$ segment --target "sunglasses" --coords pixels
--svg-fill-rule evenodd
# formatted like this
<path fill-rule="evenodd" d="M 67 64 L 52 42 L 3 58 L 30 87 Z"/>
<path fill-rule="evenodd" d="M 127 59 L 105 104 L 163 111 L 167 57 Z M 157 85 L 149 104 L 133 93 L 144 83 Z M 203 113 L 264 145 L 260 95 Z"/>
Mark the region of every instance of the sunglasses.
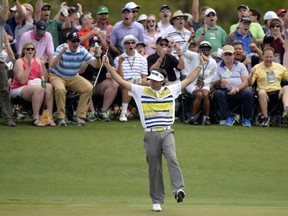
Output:
<path fill-rule="evenodd" d="M 81 41 L 79 39 L 75 39 L 70 41 L 73 43 L 79 43 Z"/>
<path fill-rule="evenodd" d="M 132 13 L 138 13 L 138 10 L 132 10 Z"/>
<path fill-rule="evenodd" d="M 202 47 L 201 49 L 200 47 L 201 51 L 209 51 L 210 53 L 211 48 L 206 47 Z"/>
<path fill-rule="evenodd" d="M 34 48 L 25 48 L 26 51 L 34 51 L 36 49 Z"/>
<path fill-rule="evenodd" d="M 225 53 L 222 55 L 227 56 L 232 56 L 234 54 L 230 53 Z"/>
<path fill-rule="evenodd" d="M 50 9 L 48 8 L 44 8 L 46 9 L 42 9 L 42 11 L 50 11 Z"/>
<path fill-rule="evenodd" d="M 281 28 L 281 26 L 277 25 L 273 25 L 269 27 L 273 28 Z"/>
<path fill-rule="evenodd" d="M 159 45 L 162 47 L 168 47 L 168 44 L 166 43 L 160 43 Z"/>
<path fill-rule="evenodd" d="M 182 17 L 177 17 L 174 19 L 179 20 L 184 20 L 186 18 Z"/>
<path fill-rule="evenodd" d="M 126 46 L 127 45 L 133 44 L 131 45 L 135 44 L 134 40 L 133 42 L 125 42 Z"/>
<path fill-rule="evenodd" d="M 100 13 L 102 14 L 97 14 L 100 15 L 108 15 L 108 13 Z"/>
<path fill-rule="evenodd" d="M 155 20 L 147 20 L 148 23 L 155 23 Z"/>

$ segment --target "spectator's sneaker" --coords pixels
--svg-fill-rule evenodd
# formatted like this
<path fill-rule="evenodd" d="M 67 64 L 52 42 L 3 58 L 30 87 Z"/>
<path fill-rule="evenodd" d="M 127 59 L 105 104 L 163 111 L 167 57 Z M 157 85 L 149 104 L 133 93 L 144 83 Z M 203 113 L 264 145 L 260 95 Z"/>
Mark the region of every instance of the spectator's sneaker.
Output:
<path fill-rule="evenodd" d="M 226 125 L 226 120 L 220 120 L 219 123 L 219 125 L 224 126 Z"/>
<path fill-rule="evenodd" d="M 67 126 L 66 120 L 64 119 L 57 119 L 57 125 L 60 126 Z"/>
<path fill-rule="evenodd" d="M 264 118 L 260 125 L 262 127 L 269 127 L 270 123 L 270 118 L 268 117 L 265 118 L 264 116 Z"/>
<path fill-rule="evenodd" d="M 7 119 L 6 120 L 6 125 L 10 127 L 15 127 L 16 125 L 16 123 L 12 120 L 14 119 L 9 118 Z"/>
<path fill-rule="evenodd" d="M 183 202 L 183 200 L 185 197 L 185 192 L 182 190 L 178 190 L 176 195 L 175 196 L 176 201 L 177 199 L 177 203 Z"/>
<path fill-rule="evenodd" d="M 74 118 L 73 116 L 73 120 L 77 125 L 78 126 L 85 126 L 86 123 L 85 123 L 84 119 L 81 118 L 77 116 L 75 116 Z"/>
<path fill-rule="evenodd" d="M 161 205 L 159 204 L 153 204 L 152 209 L 154 212 L 161 212 L 162 210 Z"/>
<path fill-rule="evenodd" d="M 244 118 L 242 122 L 242 126 L 247 127 L 251 127 L 251 123 L 249 119 L 245 118 Z"/>
<path fill-rule="evenodd" d="M 200 115 L 200 112 L 197 113 L 189 119 L 188 123 L 192 124 L 193 125 L 198 125 L 198 122 L 197 121 Z"/>
<path fill-rule="evenodd" d="M 226 120 L 226 124 L 224 125 L 229 126 L 233 126 L 235 121 L 234 117 L 232 116 L 228 117 Z"/>
<path fill-rule="evenodd" d="M 282 117 L 283 118 L 287 120 L 288 118 L 288 107 L 285 107 L 285 108 L 283 112 Z"/>
<path fill-rule="evenodd" d="M 208 117 L 203 117 L 202 125 L 211 125 L 210 118 Z"/>
<path fill-rule="evenodd" d="M 107 112 L 101 112 L 99 116 L 100 119 L 106 122 L 110 122 L 111 121 Z"/>
<path fill-rule="evenodd" d="M 119 116 L 119 121 L 123 122 L 127 122 L 127 118 L 125 114 L 121 113 L 120 118 Z"/>
<path fill-rule="evenodd" d="M 97 119 L 97 114 L 96 116 L 94 112 L 87 112 L 86 116 L 86 120 L 90 122 L 96 121 Z"/>

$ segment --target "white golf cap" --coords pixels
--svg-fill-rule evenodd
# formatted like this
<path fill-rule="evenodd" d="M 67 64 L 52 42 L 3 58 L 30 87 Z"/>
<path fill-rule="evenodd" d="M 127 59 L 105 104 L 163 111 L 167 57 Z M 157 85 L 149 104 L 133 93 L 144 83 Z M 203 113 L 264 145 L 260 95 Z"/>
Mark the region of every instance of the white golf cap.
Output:
<path fill-rule="evenodd" d="M 155 70 L 152 70 L 151 73 L 147 78 L 148 79 L 158 81 L 163 81 L 164 80 L 164 76 L 159 72 Z"/>
<path fill-rule="evenodd" d="M 273 11 L 267 11 L 264 15 L 263 19 L 265 20 L 269 20 L 273 19 L 278 18 L 277 14 Z"/>
<path fill-rule="evenodd" d="M 146 14 L 141 14 L 138 18 L 137 20 L 138 22 L 143 21 L 148 19 L 146 18 L 148 18 Z"/>
<path fill-rule="evenodd" d="M 125 6 L 125 8 L 135 9 L 136 8 L 140 9 L 141 7 L 142 6 L 138 5 L 134 2 L 128 2 Z"/>

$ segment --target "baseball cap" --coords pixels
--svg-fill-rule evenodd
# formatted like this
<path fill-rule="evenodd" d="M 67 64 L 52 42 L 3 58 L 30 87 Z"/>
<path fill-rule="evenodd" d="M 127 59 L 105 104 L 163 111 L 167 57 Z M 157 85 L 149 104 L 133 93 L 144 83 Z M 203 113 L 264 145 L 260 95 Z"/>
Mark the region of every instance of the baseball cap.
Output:
<path fill-rule="evenodd" d="M 168 44 L 169 42 L 169 41 L 166 36 L 160 36 L 162 37 L 158 37 L 158 39 L 156 41 L 157 44 L 165 40 Z"/>
<path fill-rule="evenodd" d="M 104 13 L 109 13 L 109 11 L 108 7 L 104 6 L 99 6 L 97 10 L 97 15 Z"/>
<path fill-rule="evenodd" d="M 288 11 L 285 9 L 279 9 L 277 12 L 277 16 L 280 16 L 282 13 L 286 13 Z"/>
<path fill-rule="evenodd" d="M 245 8 L 243 9 L 249 10 L 249 7 L 247 5 L 241 4 L 242 5 L 238 6 L 237 10 L 241 9 L 239 8 Z"/>
<path fill-rule="evenodd" d="M 26 16 L 27 12 L 27 11 L 24 5 L 21 5 L 21 7 L 23 11 L 23 12 Z M 16 5 L 11 8 L 9 9 L 14 12 L 18 10 L 17 9 Z"/>
<path fill-rule="evenodd" d="M 161 11 L 165 9 L 171 10 L 169 9 L 171 8 L 167 5 L 163 5 L 160 7 L 160 11 Z"/>
<path fill-rule="evenodd" d="M 211 44 L 207 41 L 203 41 L 199 44 L 199 48 L 203 47 L 207 47 L 212 48 Z"/>
<path fill-rule="evenodd" d="M 33 6 L 31 4 L 27 3 L 23 3 L 22 5 L 26 8 L 27 11 L 27 9 L 30 10 L 33 14 L 34 11 Z"/>
<path fill-rule="evenodd" d="M 67 36 L 67 40 L 72 41 L 76 41 L 80 42 L 80 40 L 79 36 L 77 32 L 70 32 Z"/>
<path fill-rule="evenodd" d="M 266 20 L 270 20 L 276 18 L 278 18 L 277 14 L 273 11 L 267 11 L 264 15 L 263 19 Z"/>
<path fill-rule="evenodd" d="M 132 12 L 131 8 L 125 7 L 121 9 L 121 14 L 125 12 L 125 11 Z"/>
<path fill-rule="evenodd" d="M 212 8 L 208 8 L 207 10 L 206 8 L 204 15 L 207 16 L 211 13 L 214 13 L 216 16 L 216 11 Z"/>
<path fill-rule="evenodd" d="M 155 70 L 152 70 L 150 74 L 147 78 L 148 79 L 158 81 L 163 81 L 164 80 L 164 76 L 159 72 Z"/>
<path fill-rule="evenodd" d="M 125 6 L 125 8 L 135 9 L 136 8 L 140 9 L 141 7 L 142 6 L 138 5 L 134 2 L 128 2 Z"/>
<path fill-rule="evenodd" d="M 233 46 L 229 45 L 225 45 L 222 49 L 222 53 L 224 54 L 227 53 L 232 53 L 233 55 L 234 51 L 235 51 Z"/>
<path fill-rule="evenodd" d="M 69 7 L 68 10 L 69 15 L 74 14 L 72 13 L 77 13 L 78 11 L 75 7 L 71 6 L 73 7 Z"/>
<path fill-rule="evenodd" d="M 245 16 L 243 16 L 242 18 L 241 16 L 240 22 L 243 23 L 247 23 L 247 22 L 251 23 L 251 19 L 249 17 Z"/>
<path fill-rule="evenodd" d="M 46 32 L 47 24 L 44 20 L 40 20 L 36 23 L 35 27 L 36 25 L 36 30 L 37 34 L 44 35 Z"/>
<path fill-rule="evenodd" d="M 41 11 L 44 7 L 49 7 L 50 10 L 51 6 L 47 3 L 43 2 L 45 3 L 42 3 L 41 7 Z"/>
<path fill-rule="evenodd" d="M 131 35 L 126 35 L 121 42 L 121 44 L 124 48 L 124 44 L 128 41 L 135 41 L 136 44 L 138 41 L 138 39 L 132 35 L 130 34 Z"/>

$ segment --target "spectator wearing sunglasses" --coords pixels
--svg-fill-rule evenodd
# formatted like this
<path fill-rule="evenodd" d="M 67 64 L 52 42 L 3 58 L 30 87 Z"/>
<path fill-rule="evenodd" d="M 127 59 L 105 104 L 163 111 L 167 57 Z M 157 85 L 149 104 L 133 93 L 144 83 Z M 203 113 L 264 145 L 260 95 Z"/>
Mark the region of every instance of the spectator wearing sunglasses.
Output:
<path fill-rule="evenodd" d="M 82 62 L 87 62 L 95 68 L 99 68 L 101 60 L 98 55 L 98 59 L 96 54 L 96 58 L 89 53 L 84 47 L 80 45 L 80 38 L 77 32 L 70 32 L 67 37 L 67 42 L 57 47 L 54 57 L 50 63 L 51 70 L 49 78 L 50 82 L 54 86 L 55 99 L 57 110 L 56 116 L 57 118 L 57 122 L 59 126 L 66 126 L 65 116 L 66 116 L 65 106 L 66 94 L 68 90 L 70 90 L 79 94 L 79 100 L 78 105 L 76 110 L 76 114 L 73 119 L 79 126 L 84 126 L 85 124 L 84 118 L 86 118 L 86 113 L 88 109 L 88 100 L 91 93 L 93 87 L 90 82 L 83 77 L 79 75 L 79 70 L 81 66 Z"/>
<path fill-rule="evenodd" d="M 241 105 L 243 112 L 241 113 L 243 117 L 242 122 L 243 127 L 251 127 L 251 122 L 254 100 L 254 96 L 251 89 L 246 87 L 250 86 L 249 85 L 249 75 L 247 70 L 244 64 L 235 60 L 235 51 L 232 45 L 225 45 L 223 48 L 222 57 L 222 61 L 218 63 L 218 69 L 213 82 L 212 83 L 213 87 L 216 89 L 213 96 L 217 105 L 220 115 L 220 125 L 233 126 L 235 121 L 232 111 L 237 106 Z"/>
<path fill-rule="evenodd" d="M 136 51 L 136 45 L 138 41 L 133 35 L 126 35 L 122 41 L 122 46 L 124 47 L 125 51 L 123 54 L 115 58 L 114 63 L 115 67 L 117 71 L 123 78 L 123 79 L 135 84 L 148 85 L 147 78 L 148 73 L 147 62 L 146 58 L 145 58 Z M 127 122 L 127 115 L 128 105 L 131 100 L 131 97 L 126 89 L 122 89 L 122 109 L 119 120 L 122 122 Z"/>
<path fill-rule="evenodd" d="M 168 84 L 181 81 L 180 80 L 180 71 L 185 67 L 183 54 L 182 56 L 181 51 L 181 50 L 180 46 L 175 44 L 175 49 L 179 59 L 178 59 L 174 56 L 173 55 L 168 53 L 169 40 L 166 36 L 162 36 L 157 39 L 156 44 L 156 52 L 153 54 L 148 56 L 147 58 L 148 64 L 148 69 L 150 73 L 153 69 L 158 68 L 165 69 L 167 73 L 167 78 Z M 176 73 L 175 71 L 176 68 Z"/>
<path fill-rule="evenodd" d="M 146 29 L 144 32 L 144 41 L 147 45 L 146 47 L 146 51 L 147 55 L 151 55 L 151 54 L 155 53 L 156 47 L 156 41 L 161 35 L 162 37 L 162 33 L 158 28 L 157 23 L 157 19 L 155 15 L 153 14 L 149 14 L 146 21 Z"/>
<path fill-rule="evenodd" d="M 279 18 L 275 18 L 275 19 L 270 20 L 269 25 L 269 33 L 266 34 L 263 41 L 263 48 L 265 48 L 267 46 L 274 48 L 274 62 L 278 63 L 283 64 L 283 58 L 285 50 L 283 46 L 284 46 L 285 41 L 285 37 L 282 33 L 283 29 L 283 25 L 281 20 Z"/>

